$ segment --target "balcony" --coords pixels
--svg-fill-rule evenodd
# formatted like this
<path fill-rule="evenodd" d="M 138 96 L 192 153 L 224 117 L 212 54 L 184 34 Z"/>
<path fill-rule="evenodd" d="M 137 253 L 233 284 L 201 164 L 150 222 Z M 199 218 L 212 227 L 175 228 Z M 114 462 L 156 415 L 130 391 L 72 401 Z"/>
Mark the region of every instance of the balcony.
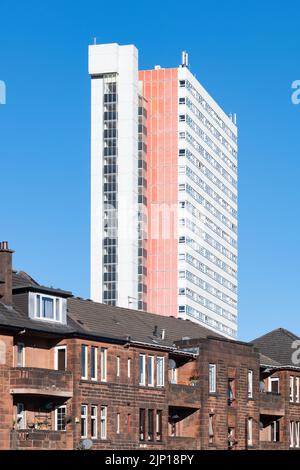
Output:
<path fill-rule="evenodd" d="M 66 450 L 72 448 L 72 444 L 68 437 L 67 433 L 63 431 L 19 430 L 12 430 L 10 434 L 10 450 L 44 450 L 48 449 L 55 450 Z"/>
<path fill-rule="evenodd" d="M 10 393 L 14 395 L 19 394 L 52 396 L 69 398 L 73 396 L 73 386 L 72 373 L 68 371 L 55 370 L 40 368 L 11 368 L 10 373 Z"/>
<path fill-rule="evenodd" d="M 283 416 L 285 412 L 284 400 L 281 395 L 281 394 L 270 392 L 260 392 L 260 414 L 264 415 Z"/>
<path fill-rule="evenodd" d="M 191 385 L 181 384 L 177 384 L 169 383 L 169 405 L 174 406 L 195 408 L 198 409 L 200 408 L 200 388 L 198 384 Z"/>

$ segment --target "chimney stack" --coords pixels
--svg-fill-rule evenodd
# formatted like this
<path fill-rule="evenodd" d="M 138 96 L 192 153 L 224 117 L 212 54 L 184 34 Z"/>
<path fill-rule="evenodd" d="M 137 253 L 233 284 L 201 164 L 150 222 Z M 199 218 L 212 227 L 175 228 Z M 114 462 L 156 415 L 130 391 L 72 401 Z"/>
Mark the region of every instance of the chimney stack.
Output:
<path fill-rule="evenodd" d="M 11 306 L 12 304 L 12 257 L 13 251 L 8 248 L 8 242 L 4 241 L 0 243 L 0 300 L 3 304 Z"/>

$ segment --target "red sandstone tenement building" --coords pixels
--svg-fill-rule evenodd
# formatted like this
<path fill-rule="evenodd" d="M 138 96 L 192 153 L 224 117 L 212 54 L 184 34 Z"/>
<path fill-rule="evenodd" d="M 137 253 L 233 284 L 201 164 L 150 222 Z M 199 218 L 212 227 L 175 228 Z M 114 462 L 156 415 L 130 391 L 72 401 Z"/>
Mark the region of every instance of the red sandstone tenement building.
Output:
<path fill-rule="evenodd" d="M 0 449 L 79 449 L 86 437 L 93 442 L 92 449 L 298 449 L 300 444 L 300 368 L 297 364 L 297 337 L 283 329 L 278 329 L 250 343 L 229 340 L 189 321 L 104 305 L 73 297 L 70 292 L 41 286 L 25 273 L 12 271 L 12 253 L 4 241 L 0 247 Z"/>

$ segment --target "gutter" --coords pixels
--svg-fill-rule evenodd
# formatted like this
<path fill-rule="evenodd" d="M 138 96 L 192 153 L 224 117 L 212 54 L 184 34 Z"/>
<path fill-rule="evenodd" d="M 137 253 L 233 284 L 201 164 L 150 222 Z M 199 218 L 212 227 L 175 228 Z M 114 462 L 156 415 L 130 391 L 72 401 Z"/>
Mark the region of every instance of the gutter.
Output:
<path fill-rule="evenodd" d="M 176 348 L 171 346 L 166 346 L 162 345 L 143 342 L 129 340 L 128 343 L 131 344 L 139 346 L 145 346 L 148 348 L 166 350 L 164 351 L 169 351 L 182 355 L 191 357 L 196 358 L 198 357 L 198 354 L 185 351 Z"/>
<path fill-rule="evenodd" d="M 264 364 L 260 364 L 261 367 L 265 367 L 276 370 L 290 369 L 295 370 L 300 370 L 300 368 L 299 366 L 285 365 L 279 365 L 277 366 Z"/>

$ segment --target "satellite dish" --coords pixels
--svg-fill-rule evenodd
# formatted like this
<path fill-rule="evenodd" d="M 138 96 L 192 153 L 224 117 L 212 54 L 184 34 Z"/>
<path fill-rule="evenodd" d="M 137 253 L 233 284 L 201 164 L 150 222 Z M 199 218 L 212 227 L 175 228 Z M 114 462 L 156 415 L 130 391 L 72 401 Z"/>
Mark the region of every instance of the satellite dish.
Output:
<path fill-rule="evenodd" d="M 173 359 L 169 359 L 169 369 L 175 369 L 176 367 L 176 361 Z"/>
<path fill-rule="evenodd" d="M 92 448 L 93 443 L 91 439 L 84 439 L 81 443 L 82 447 L 84 450 L 88 450 Z"/>

